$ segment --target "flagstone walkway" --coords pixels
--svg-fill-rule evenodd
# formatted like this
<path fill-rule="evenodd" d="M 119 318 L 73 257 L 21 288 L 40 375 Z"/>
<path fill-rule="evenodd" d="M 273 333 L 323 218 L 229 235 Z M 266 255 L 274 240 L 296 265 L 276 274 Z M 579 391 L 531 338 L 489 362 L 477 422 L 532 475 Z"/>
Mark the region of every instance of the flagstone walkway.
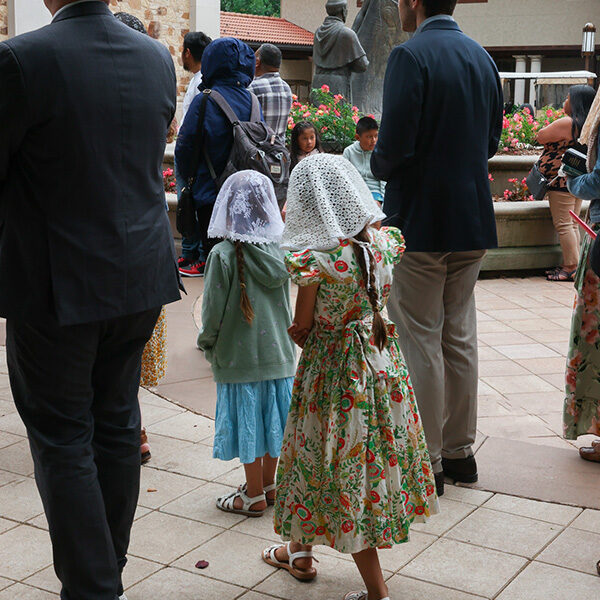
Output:
<path fill-rule="evenodd" d="M 595 573 L 595 563 L 600 557 L 599 466 L 578 459 L 576 447 L 587 440 L 570 443 L 559 438 L 563 372 L 573 292 L 568 284 L 547 283 L 542 278 L 481 280 L 477 287 L 481 352 L 478 442 L 480 481 L 476 489 L 448 485 L 441 501 L 442 512 L 425 525 L 414 525 L 411 542 L 380 553 L 392 600 L 559 600 L 600 597 L 600 579 Z M 168 311 L 170 365 L 166 381 L 154 391 L 141 390 L 140 399 L 144 421 L 149 432 L 153 458 L 142 470 L 142 487 L 125 578 L 128 600 L 340 600 L 346 591 L 360 588 L 360 579 L 350 558 L 327 549 L 317 548 L 319 577 L 311 584 L 302 584 L 261 562 L 260 550 L 277 539 L 272 530 L 271 513 L 260 519 L 231 516 L 215 509 L 214 499 L 243 481 L 241 466 L 211 459 L 215 392 L 208 366 L 194 346 L 193 302 L 203 289 L 201 280 L 187 282 L 189 296 Z M 0 600 L 49 600 L 59 598 L 43 511 L 32 476 L 33 470 L 24 430 L 12 403 L 6 372 L 4 348 L 0 348 Z M 194 567 L 200 559 L 210 563 L 203 571 Z"/>

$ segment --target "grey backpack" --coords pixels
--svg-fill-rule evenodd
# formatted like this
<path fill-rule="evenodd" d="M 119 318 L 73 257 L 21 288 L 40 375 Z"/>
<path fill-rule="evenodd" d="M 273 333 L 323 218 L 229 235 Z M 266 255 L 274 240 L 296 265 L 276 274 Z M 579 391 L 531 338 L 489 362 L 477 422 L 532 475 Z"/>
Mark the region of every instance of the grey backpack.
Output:
<path fill-rule="evenodd" d="M 211 176 L 216 183 L 217 189 L 221 188 L 227 178 L 234 173 L 246 169 L 258 171 L 270 178 L 276 189 L 287 184 L 289 178 L 290 162 L 290 155 L 284 144 L 280 141 L 275 133 L 261 118 L 260 104 L 257 97 L 252 93 L 252 109 L 250 121 L 246 122 L 240 120 L 224 97 L 218 92 L 214 90 L 204 90 L 203 93 L 210 96 L 229 120 L 233 128 L 233 145 L 225 169 L 221 174 L 217 175 L 205 149 L 205 156 Z"/>

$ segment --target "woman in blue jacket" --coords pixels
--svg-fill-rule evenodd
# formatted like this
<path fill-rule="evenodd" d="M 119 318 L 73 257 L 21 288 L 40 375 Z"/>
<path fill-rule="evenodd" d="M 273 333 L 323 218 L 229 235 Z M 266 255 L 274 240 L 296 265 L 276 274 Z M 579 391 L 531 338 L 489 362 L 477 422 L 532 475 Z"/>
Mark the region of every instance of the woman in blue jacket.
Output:
<path fill-rule="evenodd" d="M 202 74 L 202 87 L 219 91 L 242 122 L 250 120 L 252 102 L 250 92 L 246 89 L 254 78 L 256 57 L 248 45 L 236 38 L 222 38 L 214 41 L 204 51 L 201 70 Z M 217 104 L 209 97 L 204 118 L 203 131 L 206 148 L 217 176 L 224 170 L 233 144 L 232 126 Z M 202 244 L 207 256 L 217 240 L 208 240 L 207 231 L 218 190 L 211 176 L 205 158 L 201 157 L 192 191 L 196 207 Z M 187 181 L 191 175 L 193 153 L 198 135 L 198 123 L 202 93 L 194 98 L 179 132 L 176 145 L 175 156 L 180 175 Z M 180 269 L 182 273 L 189 276 L 202 276 L 204 271 L 204 261 Z"/>

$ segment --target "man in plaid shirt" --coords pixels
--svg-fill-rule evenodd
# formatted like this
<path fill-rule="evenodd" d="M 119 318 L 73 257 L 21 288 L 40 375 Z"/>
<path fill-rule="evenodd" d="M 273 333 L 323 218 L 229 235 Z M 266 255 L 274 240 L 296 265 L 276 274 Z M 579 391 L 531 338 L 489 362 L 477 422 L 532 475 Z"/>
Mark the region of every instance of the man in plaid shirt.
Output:
<path fill-rule="evenodd" d="M 279 70 L 282 60 L 282 52 L 272 44 L 263 44 L 256 52 L 256 77 L 248 89 L 258 97 L 262 107 L 265 122 L 270 126 L 284 144 L 287 128 L 287 123 L 292 103 L 292 93 L 288 84 L 280 77 Z"/>

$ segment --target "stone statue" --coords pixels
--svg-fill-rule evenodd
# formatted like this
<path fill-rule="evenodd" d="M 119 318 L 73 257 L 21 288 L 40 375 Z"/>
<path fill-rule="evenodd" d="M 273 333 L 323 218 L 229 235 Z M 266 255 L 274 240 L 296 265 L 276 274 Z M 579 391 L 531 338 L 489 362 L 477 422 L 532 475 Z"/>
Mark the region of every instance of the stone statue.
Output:
<path fill-rule="evenodd" d="M 327 16 L 322 26 L 316 31 L 314 39 L 313 59 L 315 67 L 315 73 L 313 79 L 313 88 L 319 88 L 325 84 L 329 86 L 330 90 L 333 94 L 342 94 L 348 101 L 352 103 L 351 77 L 353 73 L 365 72 L 369 64 L 366 54 L 355 32 L 351 29 L 345 26 L 348 12 L 347 0 L 328 0 L 326 4 Z"/>
<path fill-rule="evenodd" d="M 410 35 L 402 31 L 397 3 L 392 0 L 365 0 L 361 10 L 354 21 L 353 28 L 366 52 L 370 65 L 364 73 L 355 73 L 352 78 L 352 95 L 353 101 L 365 114 L 374 114 L 378 119 L 382 111 L 383 85 L 388 58 L 393 48 L 397 45 L 409 39 Z"/>

